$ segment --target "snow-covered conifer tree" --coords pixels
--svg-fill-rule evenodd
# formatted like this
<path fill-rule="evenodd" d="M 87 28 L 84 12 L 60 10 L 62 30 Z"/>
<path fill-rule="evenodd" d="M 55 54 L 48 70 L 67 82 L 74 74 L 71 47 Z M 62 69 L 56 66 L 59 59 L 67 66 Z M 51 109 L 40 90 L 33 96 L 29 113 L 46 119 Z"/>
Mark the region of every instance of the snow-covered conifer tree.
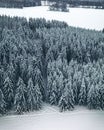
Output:
<path fill-rule="evenodd" d="M 4 81 L 3 91 L 5 98 L 5 100 L 7 104 L 7 109 L 10 109 L 13 103 L 14 98 L 13 85 L 13 84 L 9 77 L 7 77 Z"/>
<path fill-rule="evenodd" d="M 62 95 L 60 99 L 59 104 L 60 111 L 70 110 L 74 109 L 74 99 L 73 92 L 71 87 L 71 83 L 69 80 L 65 87 Z"/>
<path fill-rule="evenodd" d="M 104 111 L 104 84 L 100 85 L 99 87 L 100 91 L 99 89 L 100 99 L 100 103 L 101 109 L 103 109 Z"/>
<path fill-rule="evenodd" d="M 32 79 L 30 78 L 28 82 L 27 91 L 27 104 L 28 110 L 32 110 L 31 111 L 35 109 L 37 110 L 41 108 L 42 102 L 42 96 L 38 85 L 34 86 L 33 83 Z"/>
<path fill-rule="evenodd" d="M 6 103 L 5 102 L 3 93 L 1 89 L 0 90 L 0 114 L 4 114 L 6 111 Z"/>
<path fill-rule="evenodd" d="M 25 95 L 26 91 L 26 87 L 22 79 L 21 80 L 20 76 L 17 84 L 17 88 L 14 101 L 14 108 L 16 113 L 20 114 L 25 111 L 27 110 L 26 100 Z"/>
<path fill-rule="evenodd" d="M 87 99 L 87 92 L 84 79 L 83 77 L 81 87 L 79 95 L 79 105 L 86 105 Z"/>
<path fill-rule="evenodd" d="M 42 105 L 42 95 L 38 84 L 36 84 L 34 88 L 34 96 L 35 100 L 34 109 L 37 110 L 41 109 Z"/>
<path fill-rule="evenodd" d="M 88 108 L 91 109 L 100 109 L 101 108 L 100 105 L 100 98 L 99 89 L 97 84 L 92 84 L 90 89 L 88 93 L 87 102 Z"/>
<path fill-rule="evenodd" d="M 57 99 L 58 95 L 57 94 L 58 90 L 57 89 L 57 84 L 55 79 L 52 84 L 52 86 L 49 98 L 50 101 L 49 101 L 51 105 L 57 105 L 58 103 Z"/>

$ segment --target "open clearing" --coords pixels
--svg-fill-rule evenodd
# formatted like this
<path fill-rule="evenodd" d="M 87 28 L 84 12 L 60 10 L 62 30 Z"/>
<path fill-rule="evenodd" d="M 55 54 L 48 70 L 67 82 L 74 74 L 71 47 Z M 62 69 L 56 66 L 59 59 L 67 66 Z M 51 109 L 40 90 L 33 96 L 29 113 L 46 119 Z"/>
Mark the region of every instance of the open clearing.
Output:
<path fill-rule="evenodd" d="M 104 111 L 100 111 L 88 110 L 86 108 L 82 107 L 81 108 L 79 107 L 77 108 L 73 111 L 69 111 L 61 113 L 59 112 L 58 108 L 53 107 L 45 105 L 41 111 L 35 112 L 26 113 L 23 115 L 14 115 L 2 117 L 0 117 L 0 130 L 104 130 Z"/>

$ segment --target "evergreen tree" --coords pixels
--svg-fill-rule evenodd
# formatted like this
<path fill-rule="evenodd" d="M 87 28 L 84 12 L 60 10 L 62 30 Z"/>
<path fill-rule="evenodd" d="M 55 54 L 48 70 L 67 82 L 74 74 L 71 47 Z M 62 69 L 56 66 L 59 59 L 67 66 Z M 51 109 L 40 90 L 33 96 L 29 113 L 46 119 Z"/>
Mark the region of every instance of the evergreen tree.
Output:
<path fill-rule="evenodd" d="M 104 84 L 100 85 L 99 87 L 100 91 L 99 89 L 100 99 L 100 103 L 101 109 L 103 109 L 104 111 Z"/>
<path fill-rule="evenodd" d="M 0 88 L 3 88 L 3 77 L 4 71 L 2 67 L 0 70 Z"/>
<path fill-rule="evenodd" d="M 15 78 L 14 80 L 15 76 L 15 70 L 13 64 L 11 63 L 12 64 L 8 65 L 7 73 L 9 77 L 9 78 L 13 84 L 14 86 L 15 83 Z M 14 88 L 15 88 L 16 87 L 14 87 Z"/>
<path fill-rule="evenodd" d="M 85 84 L 85 81 L 83 77 L 82 82 L 79 96 L 79 105 L 86 105 L 87 101 L 87 92 Z"/>
<path fill-rule="evenodd" d="M 26 87 L 22 79 L 19 77 L 19 80 L 18 80 L 16 92 L 14 102 L 14 109 L 16 113 L 21 114 L 21 113 L 26 111 L 27 109 L 26 100 L 25 96 L 26 92 Z"/>
<path fill-rule="evenodd" d="M 4 82 L 3 90 L 5 98 L 5 100 L 7 104 L 7 109 L 10 109 L 13 104 L 14 96 L 13 87 L 14 87 L 12 82 L 11 81 L 9 77 L 7 77 Z"/>
<path fill-rule="evenodd" d="M 96 84 L 92 84 L 90 89 L 88 93 L 87 102 L 89 110 L 90 109 L 100 109 L 101 108 L 100 105 L 100 100 L 99 89 L 97 85 Z"/>
<path fill-rule="evenodd" d="M 36 84 L 34 88 L 34 96 L 35 100 L 33 101 L 35 101 L 34 108 L 35 110 L 39 110 L 42 106 L 42 95 L 38 84 Z"/>
<path fill-rule="evenodd" d="M 48 76 L 47 91 L 47 102 L 50 102 L 50 98 L 52 85 L 53 81 L 53 75 L 50 73 Z"/>
<path fill-rule="evenodd" d="M 58 99 L 57 101 L 58 96 L 57 93 L 58 93 L 56 80 L 54 80 L 51 87 L 52 87 L 50 93 L 49 97 L 49 101 L 51 105 L 57 105 L 58 103 Z"/>
<path fill-rule="evenodd" d="M 65 87 L 62 95 L 59 102 L 59 107 L 61 111 L 70 110 L 74 109 L 74 100 L 73 91 L 72 90 L 70 80 L 66 85 Z"/>
<path fill-rule="evenodd" d="M 39 86 L 37 85 L 34 87 L 32 79 L 30 78 L 28 82 L 27 91 L 27 102 L 28 110 L 29 110 L 33 111 L 34 109 L 39 110 L 41 108 L 42 102 L 42 97 L 41 93 L 39 89 Z"/>
<path fill-rule="evenodd" d="M 57 88 L 57 100 L 59 101 L 60 98 L 63 92 L 64 88 L 64 77 L 62 73 L 61 72 L 60 70 L 57 76 L 56 75 Z"/>
<path fill-rule="evenodd" d="M 0 114 L 4 114 L 6 111 L 6 103 L 5 102 L 3 93 L 1 89 L 0 90 Z"/>
<path fill-rule="evenodd" d="M 75 72 L 75 73 L 73 77 L 73 81 L 72 79 L 73 82 L 72 87 L 74 96 L 75 104 L 78 104 L 79 99 L 78 101 L 81 85 L 82 81 L 81 76 L 81 72 L 79 72 L 76 70 L 74 70 L 78 72 Z"/>

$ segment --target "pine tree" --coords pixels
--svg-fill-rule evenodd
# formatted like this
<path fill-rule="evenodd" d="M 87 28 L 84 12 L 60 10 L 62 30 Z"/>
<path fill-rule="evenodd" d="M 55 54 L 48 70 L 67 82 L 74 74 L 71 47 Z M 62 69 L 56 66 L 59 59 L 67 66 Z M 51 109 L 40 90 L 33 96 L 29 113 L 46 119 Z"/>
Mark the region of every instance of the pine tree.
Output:
<path fill-rule="evenodd" d="M 50 97 L 51 91 L 53 80 L 53 75 L 50 73 L 48 76 L 47 91 L 47 102 L 50 102 Z"/>
<path fill-rule="evenodd" d="M 78 79 L 78 77 L 81 77 L 77 75 L 79 74 L 76 72 L 75 73 L 73 77 L 73 81 L 72 79 L 73 82 L 72 87 L 74 96 L 75 104 L 78 104 L 78 99 L 80 87 Z"/>
<path fill-rule="evenodd" d="M 57 95 L 57 100 L 59 101 L 60 98 L 63 92 L 64 88 L 64 77 L 62 73 L 60 71 L 60 75 L 59 73 L 56 78 L 57 84 L 57 92 L 58 90 Z"/>
<path fill-rule="evenodd" d="M 32 110 L 36 109 L 37 110 L 41 108 L 42 102 L 42 96 L 39 89 L 39 86 L 37 85 L 34 87 L 32 79 L 30 78 L 28 82 L 27 91 L 27 102 L 28 110 L 34 111 Z"/>
<path fill-rule="evenodd" d="M 73 91 L 72 90 L 70 80 L 66 85 L 64 89 L 63 93 L 60 99 L 59 104 L 60 111 L 70 110 L 74 109 L 74 100 Z"/>
<path fill-rule="evenodd" d="M 7 73 L 9 77 L 9 79 L 13 82 L 11 83 L 15 84 L 15 78 L 14 80 L 15 76 L 15 70 L 13 65 L 12 62 L 9 66 L 8 64 L 8 68 Z"/>
<path fill-rule="evenodd" d="M 9 77 L 7 77 L 4 82 L 3 93 L 4 91 L 5 100 L 7 104 L 7 109 L 10 109 L 13 104 L 14 96 L 13 87 L 14 87 L 12 82 Z"/>
<path fill-rule="evenodd" d="M 25 95 L 26 91 L 26 87 L 22 79 L 19 77 L 19 80 L 18 80 L 16 92 L 14 102 L 14 108 L 16 113 L 20 114 L 25 111 L 27 110 L 26 100 Z"/>
<path fill-rule="evenodd" d="M 6 103 L 5 102 L 3 93 L 1 89 L 0 90 L 0 114 L 4 114 L 6 111 Z"/>
<path fill-rule="evenodd" d="M 92 84 L 90 89 L 88 93 L 87 102 L 88 108 L 91 109 L 100 109 L 101 108 L 100 105 L 100 98 L 99 89 L 97 85 L 96 84 Z"/>
<path fill-rule="evenodd" d="M 31 77 L 28 82 L 27 91 L 27 106 L 28 110 L 29 110 L 33 111 L 34 109 L 35 100 L 34 93 L 34 87 Z"/>
<path fill-rule="evenodd" d="M 86 105 L 87 101 L 87 92 L 84 79 L 83 77 L 82 82 L 79 96 L 79 105 Z"/>
<path fill-rule="evenodd" d="M 52 84 L 52 86 L 49 98 L 50 101 L 49 101 L 51 105 L 57 105 L 58 103 L 57 99 L 58 97 L 57 92 L 58 94 L 57 85 L 57 84 L 55 80 L 54 80 Z"/>
<path fill-rule="evenodd" d="M 100 103 L 101 109 L 103 109 L 104 111 L 104 84 L 100 85 L 99 87 L 100 91 L 99 89 L 100 99 Z"/>
<path fill-rule="evenodd" d="M 0 70 L 0 88 L 3 88 L 3 77 L 4 71 L 2 67 Z"/>
<path fill-rule="evenodd" d="M 41 109 L 42 105 L 42 95 L 38 84 L 36 84 L 34 88 L 34 96 L 35 100 L 34 109 L 37 110 Z"/>

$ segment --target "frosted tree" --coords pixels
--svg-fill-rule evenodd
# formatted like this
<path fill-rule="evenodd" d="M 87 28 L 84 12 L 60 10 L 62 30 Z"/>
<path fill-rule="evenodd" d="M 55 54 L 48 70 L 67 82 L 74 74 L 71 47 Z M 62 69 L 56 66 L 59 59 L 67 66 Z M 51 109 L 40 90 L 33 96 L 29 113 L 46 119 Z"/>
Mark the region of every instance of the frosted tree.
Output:
<path fill-rule="evenodd" d="M 28 67 L 27 59 L 23 59 L 21 63 L 20 64 L 21 76 L 21 77 L 26 85 L 27 85 L 28 79 L 28 69 L 27 65 Z"/>
<path fill-rule="evenodd" d="M 41 109 L 42 105 L 42 95 L 38 84 L 36 84 L 34 88 L 34 96 L 35 100 L 34 98 L 35 104 L 34 105 L 34 109 L 37 110 Z"/>
<path fill-rule="evenodd" d="M 74 100 L 73 91 L 72 90 L 70 80 L 66 85 L 64 89 L 63 93 L 61 97 L 58 105 L 59 105 L 60 111 L 71 110 L 75 109 L 74 108 Z"/>
<path fill-rule="evenodd" d="M 34 110 L 35 101 L 34 92 L 34 87 L 31 77 L 28 82 L 27 91 L 27 106 L 28 110 Z"/>
<path fill-rule="evenodd" d="M 100 98 L 99 89 L 97 85 L 96 84 L 92 84 L 90 89 L 88 93 L 87 102 L 88 108 L 91 109 L 100 109 L 101 108 L 100 105 Z"/>
<path fill-rule="evenodd" d="M 0 114 L 4 114 L 6 111 L 6 103 L 5 102 L 3 93 L 1 89 L 0 90 Z"/>
<path fill-rule="evenodd" d="M 7 73 L 9 77 L 13 84 L 15 84 L 15 71 L 14 67 L 12 63 L 9 64 L 11 65 L 8 65 Z"/>
<path fill-rule="evenodd" d="M 35 83 L 36 85 L 36 83 L 40 85 L 38 86 L 43 86 L 43 80 L 40 69 L 36 66 L 36 68 L 34 70 L 34 78 L 33 78 Z"/>
<path fill-rule="evenodd" d="M 57 84 L 57 89 L 58 93 L 57 91 L 57 96 L 58 102 L 63 92 L 64 86 L 64 77 L 62 73 L 61 72 L 60 70 L 59 73 L 56 78 Z"/>
<path fill-rule="evenodd" d="M 44 86 L 43 77 L 40 70 L 36 64 L 36 67 L 33 68 L 33 72 L 31 73 L 34 73 L 30 76 L 32 76 L 33 83 L 35 86 L 37 83 L 40 89 L 40 91 L 42 95 L 42 99 L 45 100 L 46 95 L 45 90 L 46 92 L 46 88 Z"/>
<path fill-rule="evenodd" d="M 3 88 L 3 77 L 4 71 L 2 67 L 0 70 L 0 88 Z"/>
<path fill-rule="evenodd" d="M 99 87 L 100 91 L 99 89 L 100 99 L 100 103 L 101 109 L 103 109 L 104 111 L 104 84 L 100 85 Z"/>
<path fill-rule="evenodd" d="M 29 65 L 27 71 L 27 80 L 28 78 L 28 81 L 31 76 L 33 80 L 33 72 L 34 74 L 32 65 Z"/>
<path fill-rule="evenodd" d="M 81 87 L 79 95 L 79 105 L 86 105 L 87 99 L 87 92 L 85 84 L 85 81 L 83 77 Z"/>
<path fill-rule="evenodd" d="M 50 97 L 51 91 L 53 80 L 53 75 L 50 73 L 48 76 L 47 91 L 47 102 L 50 102 Z"/>
<path fill-rule="evenodd" d="M 78 91 L 77 85 L 77 81 L 75 79 L 72 86 L 73 92 L 75 103 L 76 105 L 78 102 L 77 90 Z"/>
<path fill-rule="evenodd" d="M 14 109 L 16 113 L 20 114 L 25 111 L 27 110 L 26 100 L 25 95 L 26 91 L 26 87 L 22 79 L 19 77 L 19 80 L 18 80 L 16 92 L 14 102 Z"/>
<path fill-rule="evenodd" d="M 58 103 L 57 99 L 58 95 L 57 94 L 58 90 L 57 89 L 57 84 L 55 79 L 52 84 L 52 86 L 49 98 L 50 101 L 49 101 L 51 105 L 57 105 Z"/>
<path fill-rule="evenodd" d="M 7 104 L 7 109 L 10 109 L 13 104 L 14 96 L 13 87 L 14 87 L 12 82 L 9 77 L 7 77 L 4 82 L 3 91 L 5 98 L 5 100 Z"/>
<path fill-rule="evenodd" d="M 78 104 L 78 99 L 80 91 L 81 83 L 81 75 L 78 75 L 81 73 L 77 74 L 79 73 L 76 71 L 73 77 L 72 83 L 73 81 L 72 87 L 74 96 L 75 104 Z"/>
<path fill-rule="evenodd" d="M 34 87 L 32 79 L 30 78 L 28 82 L 27 91 L 27 102 L 28 110 L 34 111 L 32 110 L 36 109 L 37 110 L 41 108 L 42 102 L 42 96 L 38 85 L 37 85 Z"/>

